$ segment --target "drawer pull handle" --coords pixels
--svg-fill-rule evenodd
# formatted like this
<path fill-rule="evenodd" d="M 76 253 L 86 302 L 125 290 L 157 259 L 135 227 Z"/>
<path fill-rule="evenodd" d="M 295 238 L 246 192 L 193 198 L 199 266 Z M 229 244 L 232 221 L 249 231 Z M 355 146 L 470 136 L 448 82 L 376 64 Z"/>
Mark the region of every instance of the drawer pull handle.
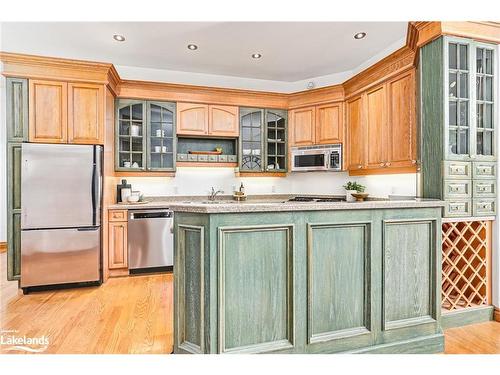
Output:
<path fill-rule="evenodd" d="M 483 173 L 487 173 L 488 171 L 488 169 L 484 168 L 482 168 L 481 171 Z"/>
<path fill-rule="evenodd" d="M 457 205 L 453 205 L 455 206 L 450 206 L 450 209 L 453 211 L 457 211 L 459 208 L 459 206 Z"/>
<path fill-rule="evenodd" d="M 451 191 L 454 192 L 458 192 L 459 190 L 459 188 L 457 187 L 451 187 Z"/>

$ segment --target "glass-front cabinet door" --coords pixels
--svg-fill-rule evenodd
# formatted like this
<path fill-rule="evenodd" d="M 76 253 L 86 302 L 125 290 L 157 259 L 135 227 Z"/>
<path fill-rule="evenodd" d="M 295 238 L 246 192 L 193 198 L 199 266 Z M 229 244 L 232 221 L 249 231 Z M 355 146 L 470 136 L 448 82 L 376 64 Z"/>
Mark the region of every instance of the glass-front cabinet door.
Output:
<path fill-rule="evenodd" d="M 116 159 L 115 170 L 120 171 L 141 170 L 145 170 L 146 166 L 145 154 L 146 142 L 146 109 L 145 102 L 134 100 L 119 100 L 117 104 L 117 124 L 115 137 L 116 145 Z"/>
<path fill-rule="evenodd" d="M 255 108 L 240 108 L 240 125 L 241 129 L 240 140 L 240 171 L 251 171 L 258 172 L 262 171 L 264 166 L 262 157 L 263 155 L 264 110 Z"/>
<path fill-rule="evenodd" d="M 148 151 L 148 170 L 160 170 L 173 169 L 174 164 L 175 146 L 174 138 L 175 110 L 175 103 L 153 102 L 147 102 L 148 116 L 148 142 L 147 147 Z"/>
<path fill-rule="evenodd" d="M 447 129 L 445 133 L 445 139 L 447 159 L 452 160 L 495 160 L 495 90 L 496 78 L 495 59 L 496 47 L 492 45 L 481 43 L 466 39 L 446 37 L 445 42 L 445 87 L 445 95 L 446 107 L 445 118 Z"/>
<path fill-rule="evenodd" d="M 495 50 L 492 46 L 483 44 L 476 44 L 475 53 L 475 61 L 476 83 L 475 88 L 476 110 L 476 152 L 478 159 L 493 159 L 495 152 L 495 89 L 496 91 L 495 82 Z"/>
<path fill-rule="evenodd" d="M 266 130 L 267 134 L 266 149 L 266 160 L 265 171 L 276 171 L 281 172 L 286 171 L 287 160 L 286 156 L 287 154 L 287 126 L 286 128 L 287 120 L 287 112 L 283 110 L 266 110 Z"/>
<path fill-rule="evenodd" d="M 116 126 L 115 171 L 172 171 L 175 167 L 175 103 L 167 102 L 156 102 L 122 99 L 118 99 L 116 107 Z"/>
<path fill-rule="evenodd" d="M 447 43 L 448 52 L 447 73 L 447 85 L 448 130 L 448 156 L 452 159 L 466 159 L 470 157 L 471 153 L 470 144 L 471 140 L 470 121 L 470 76 L 470 46 L 468 43 L 451 40 Z"/>

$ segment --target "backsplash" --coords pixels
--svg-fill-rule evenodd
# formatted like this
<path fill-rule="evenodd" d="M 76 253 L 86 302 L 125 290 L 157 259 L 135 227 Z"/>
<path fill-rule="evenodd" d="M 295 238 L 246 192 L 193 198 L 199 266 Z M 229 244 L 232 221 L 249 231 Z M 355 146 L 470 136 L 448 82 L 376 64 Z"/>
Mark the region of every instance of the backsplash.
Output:
<path fill-rule="evenodd" d="M 416 174 L 404 174 L 361 176 L 355 177 L 349 176 L 347 172 L 319 172 L 291 173 L 286 178 L 280 177 L 236 177 L 233 168 L 197 168 L 178 167 L 175 177 L 142 177 L 126 178 L 134 190 L 139 190 L 147 196 L 186 195 L 207 195 L 211 187 L 224 190 L 224 194 L 230 194 L 243 182 L 247 195 L 268 194 L 345 194 L 342 186 L 347 180 L 356 181 L 366 186 L 366 191 L 373 196 L 386 197 L 391 194 L 398 195 L 416 195 Z"/>

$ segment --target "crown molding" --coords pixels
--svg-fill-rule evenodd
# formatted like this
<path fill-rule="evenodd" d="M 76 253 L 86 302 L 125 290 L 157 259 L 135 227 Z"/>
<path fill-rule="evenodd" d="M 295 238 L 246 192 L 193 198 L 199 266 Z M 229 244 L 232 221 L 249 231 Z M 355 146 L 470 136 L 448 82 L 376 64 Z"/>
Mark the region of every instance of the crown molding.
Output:
<path fill-rule="evenodd" d="M 38 78 L 60 80 L 69 80 L 79 82 L 86 82 L 99 83 L 108 85 L 113 92 L 116 92 L 120 81 L 120 78 L 113 64 L 107 63 L 89 61 L 22 54 L 6 52 L 0 52 L 0 60 L 4 65 L 2 74 L 5 76 L 13 76 L 29 78 Z"/>

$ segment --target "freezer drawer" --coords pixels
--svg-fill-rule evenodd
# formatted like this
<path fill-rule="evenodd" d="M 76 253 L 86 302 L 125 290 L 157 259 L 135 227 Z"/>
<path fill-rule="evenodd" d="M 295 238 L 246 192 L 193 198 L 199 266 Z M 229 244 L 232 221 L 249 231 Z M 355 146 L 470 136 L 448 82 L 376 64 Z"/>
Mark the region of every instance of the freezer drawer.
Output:
<path fill-rule="evenodd" d="M 22 230 L 21 235 L 21 287 L 61 284 L 80 282 L 100 281 L 100 227 L 91 227 L 89 228 L 74 228 L 39 230 Z"/>

